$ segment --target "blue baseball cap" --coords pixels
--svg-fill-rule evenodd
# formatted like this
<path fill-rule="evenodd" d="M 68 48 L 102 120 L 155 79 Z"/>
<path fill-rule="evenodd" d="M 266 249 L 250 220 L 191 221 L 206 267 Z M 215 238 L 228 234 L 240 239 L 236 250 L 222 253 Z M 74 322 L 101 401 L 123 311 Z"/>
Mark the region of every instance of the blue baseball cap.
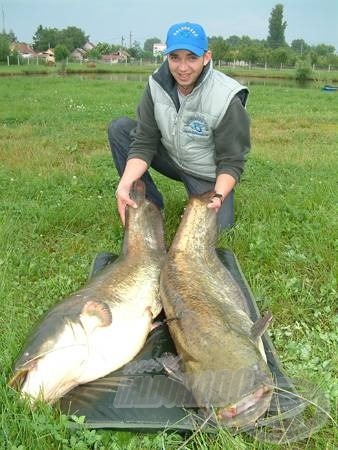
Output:
<path fill-rule="evenodd" d="M 200 57 L 208 50 L 208 40 L 204 30 L 201 25 L 193 23 L 187 22 L 184 22 L 172 25 L 169 29 L 167 35 L 166 45 L 167 47 L 164 54 L 170 53 L 176 50 L 186 50 L 190 51 Z"/>

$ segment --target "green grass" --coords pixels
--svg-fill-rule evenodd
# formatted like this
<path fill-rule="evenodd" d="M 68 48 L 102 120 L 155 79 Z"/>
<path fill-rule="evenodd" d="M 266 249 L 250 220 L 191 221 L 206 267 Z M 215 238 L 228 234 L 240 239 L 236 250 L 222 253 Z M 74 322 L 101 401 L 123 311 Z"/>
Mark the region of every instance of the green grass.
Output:
<path fill-rule="evenodd" d="M 144 86 L 142 82 L 118 82 L 61 77 L 17 77 L 1 77 L 0 142 L 0 362 L 1 368 L 0 383 L 1 417 L 0 448 L 17 449 L 132 449 L 136 448 L 175 449 L 185 441 L 181 436 L 167 432 L 147 435 L 113 431 L 69 430 L 67 419 L 55 409 L 42 405 L 31 411 L 6 384 L 15 358 L 35 323 L 54 303 L 82 285 L 86 281 L 93 256 L 100 251 L 120 252 L 123 233 L 118 217 L 113 193 L 118 181 L 107 144 L 106 129 L 110 120 L 122 115 L 135 116 L 135 110 Z M 335 351 L 337 342 L 335 312 L 337 297 L 337 213 L 336 209 L 337 187 L 338 98 L 336 93 L 325 93 L 317 89 L 253 86 L 248 107 L 252 122 L 252 150 L 243 179 L 236 191 L 236 228 L 222 234 L 219 244 L 232 249 L 236 254 L 261 310 L 271 310 L 274 317 L 270 332 L 287 375 L 311 381 L 330 396 L 333 417 L 337 391 Z M 247 435 L 231 436 L 224 431 L 213 437 L 200 431 L 184 448 L 194 449 L 211 448 L 266 449 L 275 448 L 310 449 L 333 449 L 335 445 L 334 427 L 330 419 L 324 428 L 304 441 L 282 446 L 260 443 Z M 182 186 L 155 175 L 166 200 L 165 223 L 168 246 L 175 234 L 186 199 Z"/>

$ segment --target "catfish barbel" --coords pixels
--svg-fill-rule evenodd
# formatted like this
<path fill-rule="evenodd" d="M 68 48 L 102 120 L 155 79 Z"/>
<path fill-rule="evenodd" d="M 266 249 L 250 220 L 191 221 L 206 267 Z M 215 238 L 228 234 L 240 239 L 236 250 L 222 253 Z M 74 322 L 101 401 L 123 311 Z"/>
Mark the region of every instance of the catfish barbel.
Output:
<path fill-rule="evenodd" d="M 218 257 L 215 248 L 218 233 L 216 211 L 206 206 L 211 200 L 211 193 L 200 196 L 193 196 L 189 202 L 171 246 L 161 273 L 160 284 L 161 299 L 168 322 L 169 330 L 182 364 L 181 373 L 173 376 L 180 379 L 191 392 L 196 402 L 196 406 L 209 410 L 214 409 L 217 420 L 228 427 L 241 427 L 254 423 L 269 407 L 273 391 L 272 384 L 272 375 L 267 364 L 261 338 L 271 319 L 269 313 L 254 323 L 249 316 L 249 311 L 243 294 L 237 283 Z"/>
<path fill-rule="evenodd" d="M 145 184 L 139 180 L 134 183 L 130 196 L 137 204 L 137 208 L 127 208 L 122 253 L 115 261 L 107 266 L 81 289 L 52 308 L 47 314 L 31 336 L 16 363 L 10 384 L 33 399 L 40 398 L 47 402 L 52 403 L 76 386 L 104 376 L 131 361 L 142 348 L 151 329 L 153 319 L 158 315 L 162 308 L 159 296 L 159 279 L 160 271 L 166 252 L 165 248 L 163 222 L 160 210 L 152 203 L 145 198 Z"/>

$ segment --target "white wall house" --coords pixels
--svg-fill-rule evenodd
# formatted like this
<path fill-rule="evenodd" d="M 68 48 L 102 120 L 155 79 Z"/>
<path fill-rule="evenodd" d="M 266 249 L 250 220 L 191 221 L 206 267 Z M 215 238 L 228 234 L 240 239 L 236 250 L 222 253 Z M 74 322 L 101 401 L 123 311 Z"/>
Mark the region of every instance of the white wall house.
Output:
<path fill-rule="evenodd" d="M 154 43 L 153 46 L 153 56 L 157 57 L 158 56 L 162 56 L 166 48 L 166 44 L 160 43 Z"/>

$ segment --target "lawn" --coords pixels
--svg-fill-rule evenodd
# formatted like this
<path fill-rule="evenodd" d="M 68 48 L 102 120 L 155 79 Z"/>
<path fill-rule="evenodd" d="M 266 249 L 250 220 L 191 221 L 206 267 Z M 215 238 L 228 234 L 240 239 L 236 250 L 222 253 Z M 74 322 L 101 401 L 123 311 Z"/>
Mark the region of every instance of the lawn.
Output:
<path fill-rule="evenodd" d="M 0 78 L 0 186 L 0 328 L 1 336 L 0 349 L 1 449 L 132 449 L 136 448 L 175 449 L 184 443 L 184 437 L 166 432 L 147 435 L 122 432 L 79 429 L 71 431 L 68 426 L 68 419 L 54 408 L 42 405 L 31 411 L 6 384 L 15 358 L 36 321 L 56 302 L 81 286 L 86 281 L 92 259 L 100 251 L 120 252 L 123 234 L 113 194 L 119 179 L 112 163 L 105 133 L 109 121 L 122 115 L 134 116 L 145 82 L 97 80 L 77 76 L 17 77 Z M 274 318 L 269 332 L 287 374 L 317 385 L 330 399 L 332 417 L 337 394 L 336 375 L 337 322 L 335 314 L 337 298 L 337 193 L 338 92 L 326 93 L 317 88 L 304 89 L 283 87 L 252 86 L 248 107 L 252 123 L 252 151 L 241 183 L 236 190 L 236 227 L 220 236 L 219 245 L 234 250 L 261 310 L 271 310 Z M 182 448 L 196 449 L 209 448 L 268 449 L 272 448 L 313 449 L 333 449 L 336 444 L 334 423 L 329 418 L 325 427 L 306 440 L 283 446 L 261 443 L 244 434 L 232 437 L 225 432 L 212 436 L 200 433 Z M 166 201 L 165 222 L 168 247 L 177 228 L 186 200 L 183 188 L 155 174 Z"/>

